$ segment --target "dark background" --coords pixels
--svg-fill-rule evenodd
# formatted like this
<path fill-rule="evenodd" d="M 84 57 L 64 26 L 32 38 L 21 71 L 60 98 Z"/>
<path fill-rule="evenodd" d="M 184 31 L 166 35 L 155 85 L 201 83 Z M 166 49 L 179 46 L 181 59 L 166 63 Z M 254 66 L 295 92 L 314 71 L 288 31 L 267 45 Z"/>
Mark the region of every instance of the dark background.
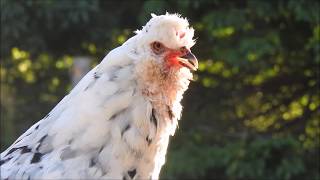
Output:
<path fill-rule="evenodd" d="M 1 144 L 1 151 L 6 148 L 31 125 L 44 117 L 71 88 L 70 69 L 77 56 L 90 56 L 92 66 L 97 65 L 108 51 L 120 45 L 138 29 L 148 21 L 151 12 L 158 14 L 177 12 L 188 18 L 196 32 L 197 44 L 191 49 L 200 61 L 200 67 L 196 75 L 196 81 L 191 83 L 183 101 L 184 112 L 175 136 L 171 138 L 166 164 L 162 170 L 161 179 L 181 179 L 210 178 L 231 180 L 240 179 L 290 179 L 305 180 L 320 179 L 319 170 L 320 100 L 319 96 L 320 32 L 319 14 L 320 8 L 319 2 L 315 0 L 281 0 L 277 1 L 215 0 L 120 1 L 94 0 L 1 0 Z"/>

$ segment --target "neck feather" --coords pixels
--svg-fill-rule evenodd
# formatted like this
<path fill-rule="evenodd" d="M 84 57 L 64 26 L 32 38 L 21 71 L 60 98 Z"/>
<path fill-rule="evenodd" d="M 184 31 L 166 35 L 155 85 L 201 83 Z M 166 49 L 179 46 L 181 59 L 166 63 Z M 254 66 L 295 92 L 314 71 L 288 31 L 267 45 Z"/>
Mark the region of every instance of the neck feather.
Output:
<path fill-rule="evenodd" d="M 135 71 L 138 84 L 139 88 L 141 91 L 142 95 L 146 97 L 151 103 L 153 107 L 157 112 L 161 118 L 159 119 L 166 127 L 170 129 L 170 134 L 173 134 L 176 128 L 179 119 L 180 119 L 182 108 L 180 101 L 182 100 L 183 94 L 187 89 L 189 84 L 189 80 L 192 79 L 192 74 L 188 69 L 184 68 L 178 69 L 174 69 L 167 71 L 162 68 L 156 61 L 148 60 L 140 61 L 136 66 Z"/>

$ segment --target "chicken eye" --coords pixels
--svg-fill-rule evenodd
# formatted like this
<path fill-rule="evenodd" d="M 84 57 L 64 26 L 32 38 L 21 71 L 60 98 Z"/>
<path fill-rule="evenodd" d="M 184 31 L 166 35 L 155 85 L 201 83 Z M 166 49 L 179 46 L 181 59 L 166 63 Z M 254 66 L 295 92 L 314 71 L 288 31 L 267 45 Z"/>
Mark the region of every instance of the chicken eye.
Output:
<path fill-rule="evenodd" d="M 151 47 L 154 53 L 156 54 L 160 54 L 164 52 L 165 48 L 162 43 L 158 42 L 153 42 L 151 45 Z"/>

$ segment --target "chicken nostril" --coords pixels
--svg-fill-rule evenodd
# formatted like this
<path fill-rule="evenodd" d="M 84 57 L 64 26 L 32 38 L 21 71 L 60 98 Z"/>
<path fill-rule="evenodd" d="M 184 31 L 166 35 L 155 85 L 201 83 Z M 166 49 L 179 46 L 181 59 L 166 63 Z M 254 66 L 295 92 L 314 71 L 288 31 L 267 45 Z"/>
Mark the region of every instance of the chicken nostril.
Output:
<path fill-rule="evenodd" d="M 197 59 L 194 54 L 189 51 L 188 51 L 184 54 L 185 55 L 180 58 L 188 59 L 189 61 L 192 60 L 196 60 Z"/>

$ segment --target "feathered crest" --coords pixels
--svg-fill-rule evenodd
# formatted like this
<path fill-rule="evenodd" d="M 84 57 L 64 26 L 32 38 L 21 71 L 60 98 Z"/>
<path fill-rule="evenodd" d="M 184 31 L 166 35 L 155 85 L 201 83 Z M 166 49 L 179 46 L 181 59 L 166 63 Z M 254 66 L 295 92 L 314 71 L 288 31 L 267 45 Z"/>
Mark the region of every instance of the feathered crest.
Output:
<path fill-rule="evenodd" d="M 181 41 L 180 43 L 178 42 L 178 44 L 184 44 L 188 47 L 192 47 L 195 43 L 196 42 L 192 39 L 194 34 L 194 29 L 191 27 L 189 27 L 189 23 L 187 19 L 188 18 L 182 18 L 180 14 L 176 13 L 171 14 L 167 12 L 163 15 L 157 15 L 153 13 L 151 13 L 151 18 L 141 30 L 137 30 L 134 32 L 138 35 L 144 35 L 151 34 L 149 35 L 155 37 L 157 36 L 163 39 L 167 39 L 169 43 L 173 40 L 171 39 L 177 39 L 177 41 Z M 178 36 L 176 38 L 170 35 L 170 33 L 172 33 L 176 36 Z M 175 32 L 171 31 L 173 27 L 177 31 Z M 165 37 L 165 36 L 171 36 L 166 38 Z"/>

